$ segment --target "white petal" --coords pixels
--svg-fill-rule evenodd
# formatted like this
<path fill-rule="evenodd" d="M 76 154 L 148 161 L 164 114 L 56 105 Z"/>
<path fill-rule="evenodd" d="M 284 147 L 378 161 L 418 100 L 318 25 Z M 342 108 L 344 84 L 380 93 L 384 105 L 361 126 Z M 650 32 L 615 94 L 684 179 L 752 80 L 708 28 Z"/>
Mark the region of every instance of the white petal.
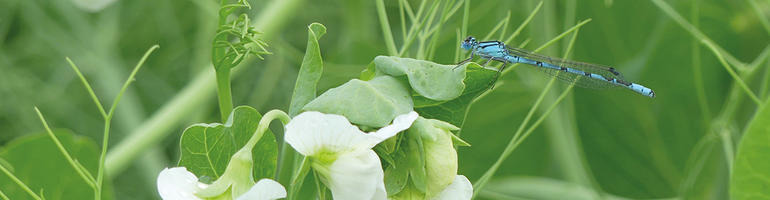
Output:
<path fill-rule="evenodd" d="M 286 126 L 286 130 L 285 134 L 286 140 L 292 147 L 300 153 L 306 156 L 316 155 L 314 154 L 323 148 L 324 150 L 334 152 L 348 151 L 353 149 L 355 145 L 366 139 L 365 133 L 361 131 L 355 126 L 350 123 L 344 116 L 332 114 L 326 114 L 311 111 L 302 113 L 293 118 Z"/>
<path fill-rule="evenodd" d="M 452 183 L 448 186 L 440 193 L 432 200 L 470 200 L 473 194 L 473 190 L 472 185 L 466 177 L 462 175 L 457 175 Z"/>
<path fill-rule="evenodd" d="M 325 114 L 318 112 L 311 111 L 309 112 L 304 112 L 292 119 L 286 126 L 286 141 L 296 150 L 306 156 L 313 155 L 322 148 L 332 152 L 339 152 L 365 148 L 368 149 L 404 130 L 408 129 L 419 115 L 414 111 L 396 117 L 391 125 L 386 126 L 375 132 L 367 134 L 360 130 L 349 122 L 344 116 L 332 114 Z"/>
<path fill-rule="evenodd" d="M 349 152 L 340 155 L 336 161 L 329 167 L 328 186 L 332 193 L 333 199 L 338 200 L 385 199 L 387 198 L 384 185 L 384 175 L 379 158 L 375 152 L 371 150 L 365 150 L 363 151 Z"/>
<path fill-rule="evenodd" d="M 253 186 L 252 186 L 250 190 L 238 197 L 237 200 L 272 200 L 276 199 L 285 198 L 287 195 L 285 188 L 279 183 L 271 179 L 261 179 Z"/>
<path fill-rule="evenodd" d="M 368 134 L 370 136 L 376 139 L 370 143 L 368 148 L 372 148 L 376 145 L 385 140 L 396 135 L 398 133 L 409 128 L 417 118 L 419 114 L 412 110 L 411 112 L 397 116 L 393 121 L 392 124 L 381 128 L 375 132 Z"/>
<path fill-rule="evenodd" d="M 167 200 L 180 200 L 201 199 L 194 195 L 195 192 L 200 189 L 200 184 L 197 177 L 191 172 L 187 171 L 185 167 L 177 167 L 173 168 L 167 168 L 161 171 L 158 177 L 157 182 L 158 191 L 162 199 Z"/>

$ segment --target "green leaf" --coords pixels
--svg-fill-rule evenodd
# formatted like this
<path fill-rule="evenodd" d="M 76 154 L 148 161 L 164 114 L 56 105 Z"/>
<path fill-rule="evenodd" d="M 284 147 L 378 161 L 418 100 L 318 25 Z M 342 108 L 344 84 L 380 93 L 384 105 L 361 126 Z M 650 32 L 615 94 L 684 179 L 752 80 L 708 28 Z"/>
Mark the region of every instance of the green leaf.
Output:
<path fill-rule="evenodd" d="M 179 162 L 179 166 L 184 166 L 189 171 L 204 179 L 213 181 L 219 178 L 224 172 L 233 154 L 246 144 L 250 137 L 255 133 L 258 123 L 262 116 L 253 108 L 246 106 L 239 106 L 233 110 L 226 124 L 213 123 L 211 124 L 196 124 L 187 128 L 182 135 L 181 139 L 181 157 Z M 252 150 L 252 157 L 254 161 L 253 175 L 255 181 L 263 178 L 272 178 L 275 173 L 277 162 L 277 145 L 274 134 L 268 130 Z"/>
<path fill-rule="evenodd" d="M 461 128 L 464 120 L 467 109 L 471 102 L 476 98 L 494 83 L 497 71 L 495 70 L 482 67 L 475 63 L 468 63 L 460 67 L 466 68 L 464 81 L 465 88 L 460 96 L 450 101 L 437 101 L 414 95 L 415 109 L 422 117 L 436 119 L 450 123 Z"/>
<path fill-rule="evenodd" d="M 385 168 L 384 175 L 384 181 L 387 193 L 391 195 L 397 194 L 403 190 L 406 186 L 408 182 L 409 174 L 409 168 L 407 156 L 405 151 L 398 151 L 390 155 L 394 158 L 393 163 Z"/>
<path fill-rule="evenodd" d="M 510 177 L 494 181 L 489 184 L 481 191 L 480 196 L 486 199 L 530 199 L 553 200 L 569 199 L 580 200 L 603 199 L 614 200 L 627 199 L 609 194 L 601 194 L 601 196 L 591 189 L 585 186 L 565 181 L 550 178 L 536 177 Z"/>
<path fill-rule="evenodd" d="M 326 32 L 326 27 L 319 23 L 313 23 L 308 26 L 308 40 L 306 50 L 297 78 L 291 100 L 289 111 L 289 116 L 296 116 L 306 104 L 316 97 L 316 90 L 317 84 L 321 77 L 323 70 L 323 64 L 318 41 Z"/>
<path fill-rule="evenodd" d="M 325 113 L 342 115 L 346 117 L 353 123 L 373 127 L 382 127 L 388 125 L 396 116 L 412 111 L 413 104 L 407 88 L 395 78 L 388 76 L 379 76 L 369 81 L 365 81 L 354 79 L 338 87 L 330 89 L 306 105 L 302 110 L 313 111 L 317 111 Z"/>
<path fill-rule="evenodd" d="M 6 160 L 4 166 L 10 166 L 9 170 L 32 190 L 48 199 L 93 199 L 94 191 L 84 181 L 66 160 L 55 144 L 47 134 L 35 134 L 17 138 L 6 145 L 0 152 L 0 160 Z M 95 177 L 96 176 L 99 151 L 96 144 L 87 138 L 76 136 L 68 130 L 54 130 L 54 133 L 74 159 L 85 167 L 85 169 Z M 0 172 L 0 190 L 11 199 L 30 199 L 30 196 L 19 187 L 4 174 Z"/>
<path fill-rule="evenodd" d="M 412 88 L 420 95 L 432 100 L 443 101 L 454 99 L 461 95 L 465 87 L 464 80 L 466 75 L 465 71 L 466 67 L 458 67 L 455 65 L 443 65 L 428 61 L 412 59 L 413 58 L 403 58 L 392 56 L 377 56 L 374 60 L 377 70 L 389 75 L 396 76 L 406 75 Z"/>
<path fill-rule="evenodd" d="M 761 108 L 747 128 L 739 145 L 730 181 L 730 197 L 735 200 L 750 199 L 765 199 L 770 198 L 770 159 L 766 156 L 770 155 L 770 105 L 770 100 Z"/>

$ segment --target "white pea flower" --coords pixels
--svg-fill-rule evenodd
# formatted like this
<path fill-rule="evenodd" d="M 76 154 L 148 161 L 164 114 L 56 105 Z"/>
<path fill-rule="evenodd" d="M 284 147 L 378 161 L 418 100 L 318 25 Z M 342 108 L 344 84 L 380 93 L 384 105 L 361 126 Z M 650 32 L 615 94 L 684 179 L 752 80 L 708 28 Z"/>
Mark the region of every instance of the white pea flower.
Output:
<path fill-rule="evenodd" d="M 379 158 L 372 148 L 379 143 L 410 127 L 419 115 L 414 111 L 396 117 L 391 125 L 385 126 L 374 132 L 366 133 L 350 123 L 344 116 L 310 111 L 302 113 L 295 117 L 286 125 L 285 140 L 298 152 L 310 158 L 310 166 L 321 175 L 321 179 L 331 190 L 333 198 L 337 200 L 383 199 L 387 198 L 383 180 L 384 175 Z"/>
<path fill-rule="evenodd" d="M 203 199 L 194 194 L 209 187 L 210 185 L 198 182 L 198 178 L 184 167 L 175 167 L 173 168 L 167 168 L 161 171 L 157 180 L 158 191 L 162 199 L 167 200 L 196 200 Z M 286 189 L 279 183 L 270 179 L 261 179 L 246 192 L 240 195 L 236 200 L 270 200 L 284 198 L 286 197 Z"/>

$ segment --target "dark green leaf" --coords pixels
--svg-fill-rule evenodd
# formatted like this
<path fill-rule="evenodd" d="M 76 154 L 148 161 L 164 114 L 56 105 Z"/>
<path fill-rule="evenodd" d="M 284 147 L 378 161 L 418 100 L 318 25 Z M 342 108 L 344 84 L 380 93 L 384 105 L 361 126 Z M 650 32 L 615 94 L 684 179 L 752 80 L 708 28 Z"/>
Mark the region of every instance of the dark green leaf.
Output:
<path fill-rule="evenodd" d="M 468 107 L 471 102 L 493 84 L 497 72 L 496 70 L 484 68 L 474 63 L 468 63 L 460 67 L 466 68 L 466 73 L 464 81 L 465 88 L 460 96 L 452 100 L 443 102 L 431 100 L 421 96 L 414 96 L 415 107 L 422 117 L 436 119 L 450 123 L 461 128 Z"/>
<path fill-rule="evenodd" d="M 232 155 L 244 145 L 255 132 L 259 121 L 262 116 L 253 108 L 246 106 L 239 106 L 233 110 L 226 124 L 213 123 L 211 124 L 196 124 L 187 128 L 182 135 L 181 139 L 181 157 L 179 162 L 179 166 L 184 166 L 199 177 L 210 177 L 212 181 L 218 179 L 224 172 Z M 277 162 L 277 146 L 274 135 L 268 130 L 253 149 L 252 154 L 254 162 L 254 171 L 253 175 L 256 181 L 262 178 L 272 178 L 275 173 Z"/>

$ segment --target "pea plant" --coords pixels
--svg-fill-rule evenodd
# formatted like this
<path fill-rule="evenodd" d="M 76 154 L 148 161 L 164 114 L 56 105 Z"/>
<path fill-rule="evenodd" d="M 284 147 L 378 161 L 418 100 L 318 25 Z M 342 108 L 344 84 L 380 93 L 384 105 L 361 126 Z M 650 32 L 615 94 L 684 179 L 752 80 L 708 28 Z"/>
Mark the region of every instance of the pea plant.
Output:
<path fill-rule="evenodd" d="M 469 180 L 460 168 L 461 150 L 479 148 L 466 139 L 470 133 L 465 125 L 475 104 L 506 84 L 501 78 L 518 68 L 519 63 L 495 62 L 478 62 L 459 62 L 468 58 L 459 44 L 454 47 L 453 62 L 437 63 L 442 30 L 455 29 L 454 40 L 461 41 L 469 35 L 471 0 L 424 1 L 414 10 L 406 0 L 397 0 L 401 35 L 397 46 L 384 0 L 374 0 L 375 10 L 382 34 L 386 54 L 372 57 L 355 76 L 322 92 L 319 84 L 328 65 L 323 58 L 321 43 L 329 30 L 322 23 L 309 23 L 306 30 L 307 41 L 286 110 L 276 109 L 261 111 L 251 105 L 234 105 L 231 79 L 247 66 L 241 63 L 257 62 L 275 56 L 264 36 L 278 32 L 270 29 L 278 20 L 269 16 L 255 19 L 248 12 L 252 7 L 247 0 L 220 0 L 217 12 L 216 27 L 211 42 L 210 69 L 190 84 L 189 93 L 184 92 L 146 125 L 134 128 L 140 133 L 125 138 L 115 147 L 109 148 L 112 122 L 122 98 L 145 63 L 161 47 L 155 44 L 143 54 L 107 108 L 75 60 L 64 58 L 103 120 L 101 145 L 65 129 L 56 129 L 44 116 L 45 110 L 34 107 L 34 111 L 46 133 L 15 139 L 0 149 L 0 170 L 6 179 L 0 179 L 0 199 L 115 199 L 113 178 L 129 165 L 143 150 L 156 146 L 164 137 L 162 129 L 170 129 L 165 123 L 188 113 L 181 110 L 195 110 L 195 101 L 204 97 L 204 88 L 216 89 L 218 121 L 199 121 L 179 131 L 178 162 L 161 170 L 154 182 L 158 197 L 168 200 L 206 199 L 437 199 L 518 198 L 514 195 L 504 196 L 508 187 L 498 187 L 492 180 L 513 152 L 560 108 L 571 106 L 570 94 L 577 82 L 568 82 L 562 87 L 557 86 L 559 77 L 550 77 L 523 114 L 523 120 L 501 144 L 504 148 L 476 180 Z M 770 55 L 767 49 L 751 63 L 743 63 L 714 42 L 662 0 L 652 0 L 653 4 L 701 43 L 692 43 L 695 49 L 707 47 L 733 81 L 723 110 L 716 117 L 704 116 L 703 121 L 714 123 L 699 149 L 711 141 L 720 141 L 729 173 L 729 196 L 736 199 L 768 198 L 768 142 L 770 110 L 767 105 L 768 69 L 760 81 L 750 81 Z M 535 197 L 557 199 L 567 196 L 577 199 L 632 199 L 614 195 L 602 190 L 587 167 L 575 166 L 573 171 L 584 184 L 579 187 L 546 187 L 554 184 L 539 179 L 518 187 L 539 189 Z M 515 30 L 508 32 L 511 12 L 481 37 L 482 41 L 497 39 L 502 43 L 524 48 L 531 44 L 531 39 L 521 39 L 521 34 L 542 9 L 544 3 L 540 1 Z M 566 44 L 559 58 L 570 58 L 581 28 L 593 20 L 589 19 L 569 22 L 567 28 L 537 47 L 528 47 L 534 54 L 560 42 Z M 697 172 L 683 177 L 680 194 L 672 199 L 689 198 L 688 192 L 698 186 Z M 745 124 L 733 120 L 743 107 L 756 108 Z M 286 12 L 296 0 L 277 1 L 270 10 Z M 697 83 L 699 106 L 707 108 L 704 85 Z M 733 142 L 736 126 L 744 126 L 739 146 L 735 149 Z M 692 171 L 701 171 L 706 165 L 704 159 L 695 158 Z M 454 16 L 462 21 L 460 27 L 446 27 Z M 751 1 L 759 16 L 764 16 L 756 1 Z M 761 86 L 759 95 L 752 88 L 753 84 Z M 767 19 L 761 19 L 770 34 Z M 586 162 L 576 157 L 574 164 Z M 561 112 L 558 117 L 570 115 Z"/>

